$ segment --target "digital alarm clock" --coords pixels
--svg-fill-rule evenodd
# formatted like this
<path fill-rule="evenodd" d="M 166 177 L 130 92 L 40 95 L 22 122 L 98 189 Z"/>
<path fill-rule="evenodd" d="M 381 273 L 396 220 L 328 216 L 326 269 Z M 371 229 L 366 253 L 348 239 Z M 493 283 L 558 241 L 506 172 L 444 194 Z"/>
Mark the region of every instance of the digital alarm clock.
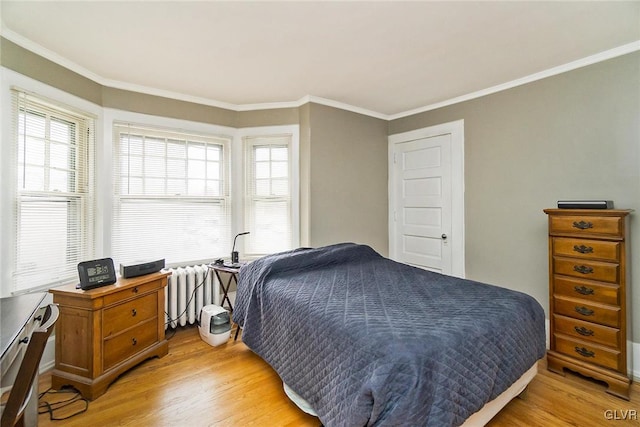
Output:
<path fill-rule="evenodd" d="M 78 264 L 78 270 L 80 281 L 80 288 L 86 290 L 112 284 L 117 281 L 113 260 L 110 258 L 104 258 L 90 261 L 85 261 Z"/>

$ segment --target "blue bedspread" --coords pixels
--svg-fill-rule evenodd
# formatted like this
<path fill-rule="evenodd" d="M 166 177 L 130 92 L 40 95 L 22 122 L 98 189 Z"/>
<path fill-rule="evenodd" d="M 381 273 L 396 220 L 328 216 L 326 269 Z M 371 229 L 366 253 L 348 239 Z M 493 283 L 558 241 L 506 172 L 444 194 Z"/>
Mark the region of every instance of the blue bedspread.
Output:
<path fill-rule="evenodd" d="M 300 249 L 259 259 L 241 268 L 233 320 L 243 327 L 243 341 L 274 368 L 285 383 L 311 404 L 325 426 L 456 426 L 505 390 L 545 354 L 545 318 L 543 309 L 532 297 L 516 291 L 430 272 L 386 259 L 367 246 L 346 243 L 317 249 Z"/>

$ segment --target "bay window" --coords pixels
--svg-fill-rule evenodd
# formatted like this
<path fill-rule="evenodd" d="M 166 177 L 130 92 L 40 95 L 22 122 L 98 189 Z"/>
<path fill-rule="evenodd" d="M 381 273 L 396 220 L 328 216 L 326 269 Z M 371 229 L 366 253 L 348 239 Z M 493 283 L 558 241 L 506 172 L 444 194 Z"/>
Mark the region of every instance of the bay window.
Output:
<path fill-rule="evenodd" d="M 3 279 L 0 285 L 1 297 L 78 282 L 77 263 L 99 258 L 112 257 L 115 265 L 161 259 L 170 267 L 193 265 L 229 257 L 234 235 L 244 231 L 251 232 L 237 241 L 237 248 L 244 259 L 294 248 L 299 245 L 298 193 L 298 125 L 235 128 L 104 108 L 4 69 L 2 91 L 8 95 L 1 100 L 3 128 L 0 179 L 2 205 L 0 211 L 0 269 Z"/>

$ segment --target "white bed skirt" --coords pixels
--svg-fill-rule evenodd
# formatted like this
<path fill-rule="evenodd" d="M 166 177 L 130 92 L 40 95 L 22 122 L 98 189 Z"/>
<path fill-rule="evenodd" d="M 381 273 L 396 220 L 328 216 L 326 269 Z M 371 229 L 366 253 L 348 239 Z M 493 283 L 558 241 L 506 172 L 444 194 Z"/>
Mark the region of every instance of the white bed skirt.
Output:
<path fill-rule="evenodd" d="M 514 398 L 524 391 L 524 390 L 529 383 L 537 374 L 537 362 L 528 370 L 515 382 L 506 390 L 494 399 L 485 404 L 482 409 L 470 416 L 462 425 L 462 427 L 469 427 L 484 426 L 503 408 Z"/>
<path fill-rule="evenodd" d="M 484 405 L 482 409 L 472 415 L 463 423 L 461 427 L 478 427 L 486 425 L 496 414 L 514 398 L 522 392 L 537 373 L 537 362 L 528 370 L 515 382 L 506 390 L 494 399 Z M 301 397 L 285 383 L 283 383 L 285 394 L 303 411 L 314 416 L 318 416 L 306 400 Z"/>

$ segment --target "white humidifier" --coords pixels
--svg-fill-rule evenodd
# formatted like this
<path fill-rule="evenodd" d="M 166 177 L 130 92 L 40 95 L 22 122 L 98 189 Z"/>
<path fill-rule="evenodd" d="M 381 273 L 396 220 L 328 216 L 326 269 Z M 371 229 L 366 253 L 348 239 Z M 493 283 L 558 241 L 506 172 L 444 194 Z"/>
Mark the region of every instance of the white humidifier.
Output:
<path fill-rule="evenodd" d="M 202 307 L 198 321 L 199 331 L 202 340 L 213 346 L 217 346 L 226 343 L 230 336 L 231 325 L 229 312 L 221 306 L 215 305 L 208 305 L 203 307 Z"/>

